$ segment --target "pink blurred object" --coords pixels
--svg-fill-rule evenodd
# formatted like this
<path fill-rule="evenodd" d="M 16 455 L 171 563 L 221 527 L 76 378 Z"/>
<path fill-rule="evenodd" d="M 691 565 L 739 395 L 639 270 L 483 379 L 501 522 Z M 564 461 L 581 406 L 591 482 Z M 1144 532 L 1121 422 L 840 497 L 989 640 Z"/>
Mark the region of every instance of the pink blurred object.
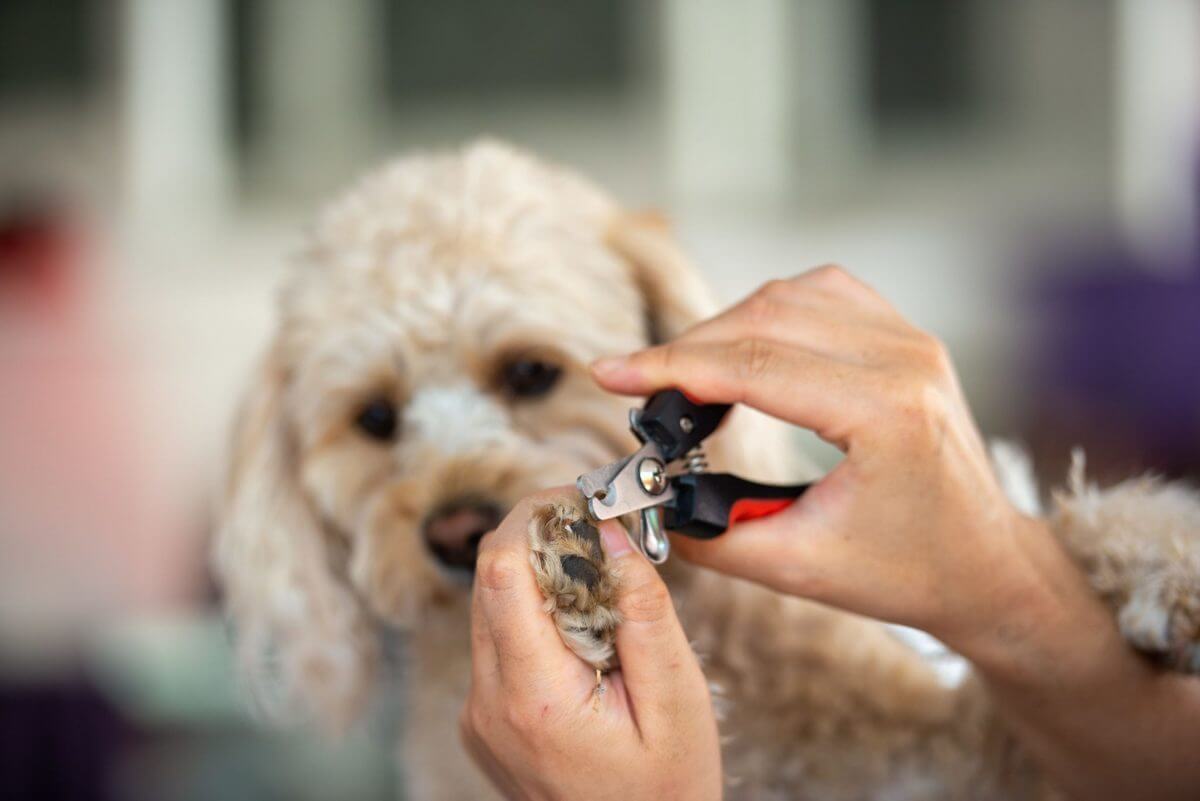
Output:
<path fill-rule="evenodd" d="M 146 421 L 138 419 L 136 372 L 112 335 L 93 312 L 95 292 L 86 238 L 65 214 L 29 212 L 0 219 L 0 638 L 34 646 L 72 641 L 91 624 L 118 614 L 171 607 L 194 591 L 196 565 L 181 552 L 181 522 L 172 515 L 162 477 L 156 469 Z"/>

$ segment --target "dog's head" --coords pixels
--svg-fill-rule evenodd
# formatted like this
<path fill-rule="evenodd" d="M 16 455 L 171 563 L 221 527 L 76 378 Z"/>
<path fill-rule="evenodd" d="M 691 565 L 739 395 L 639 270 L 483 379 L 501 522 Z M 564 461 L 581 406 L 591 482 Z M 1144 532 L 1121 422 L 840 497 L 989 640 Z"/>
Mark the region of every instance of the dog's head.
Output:
<path fill-rule="evenodd" d="M 266 658 L 273 666 L 272 684 L 336 724 L 352 719 L 365 696 L 374 659 L 376 618 L 406 627 L 431 606 L 459 603 L 468 590 L 477 542 L 521 496 L 565 482 L 632 449 L 624 414 L 629 402 L 598 390 L 586 372 L 589 361 L 673 335 L 712 310 L 706 290 L 657 222 L 624 213 L 587 181 L 498 144 L 481 142 L 454 153 L 405 158 L 367 177 L 322 214 L 280 297 L 280 326 L 238 420 L 217 559 L 244 662 L 256 677 Z"/>

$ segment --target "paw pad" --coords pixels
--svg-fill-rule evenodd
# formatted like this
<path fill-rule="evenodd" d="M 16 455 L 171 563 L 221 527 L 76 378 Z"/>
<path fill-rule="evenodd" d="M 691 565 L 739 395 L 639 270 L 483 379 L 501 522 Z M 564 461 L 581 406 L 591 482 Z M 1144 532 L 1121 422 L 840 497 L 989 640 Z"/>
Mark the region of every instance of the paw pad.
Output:
<path fill-rule="evenodd" d="M 594 563 L 583 557 L 571 554 L 561 557 L 562 569 L 571 580 L 584 584 L 589 590 L 593 590 L 600 583 L 600 572 Z"/>
<path fill-rule="evenodd" d="M 607 669 L 615 665 L 615 633 L 619 618 L 616 609 L 616 582 L 605 556 L 597 529 L 587 518 L 578 502 L 564 500 L 535 509 L 529 532 L 532 564 L 538 585 L 547 601 L 546 608 L 553 618 L 565 643 L 580 657 L 596 668 Z"/>

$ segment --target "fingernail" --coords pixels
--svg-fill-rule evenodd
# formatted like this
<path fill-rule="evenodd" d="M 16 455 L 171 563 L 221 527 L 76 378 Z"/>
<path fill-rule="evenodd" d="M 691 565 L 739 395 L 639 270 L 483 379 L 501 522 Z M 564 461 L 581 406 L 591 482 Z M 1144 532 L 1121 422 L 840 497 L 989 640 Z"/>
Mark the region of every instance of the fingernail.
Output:
<path fill-rule="evenodd" d="M 621 370 L 626 364 L 626 358 L 621 356 L 605 357 L 596 360 L 589 366 L 593 373 L 599 376 L 604 376 L 611 375 Z"/>
<path fill-rule="evenodd" d="M 600 530 L 605 552 L 609 558 L 618 558 L 625 555 L 633 550 L 627 534 L 623 526 L 616 520 L 608 520 L 600 523 Z"/>

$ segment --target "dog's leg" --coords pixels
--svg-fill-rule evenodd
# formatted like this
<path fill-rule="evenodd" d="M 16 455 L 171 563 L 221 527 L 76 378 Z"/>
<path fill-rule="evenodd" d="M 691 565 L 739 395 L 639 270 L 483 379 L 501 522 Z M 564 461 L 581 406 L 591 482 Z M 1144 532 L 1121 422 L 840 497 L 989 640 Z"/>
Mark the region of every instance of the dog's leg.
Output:
<path fill-rule="evenodd" d="M 1148 478 L 1133 479 L 1103 490 L 1085 481 L 1083 453 L 1075 452 L 1066 488 L 1054 494 L 1054 507 L 1046 517 L 1053 531 L 1085 572 L 1093 589 L 1110 605 L 1123 636 L 1138 649 L 1155 657 L 1164 665 L 1183 672 L 1200 673 L 1200 494 L 1184 485 Z M 1022 511 L 1036 516 L 1042 514 L 1029 459 L 1020 448 L 1004 442 L 992 443 L 993 466 L 1011 499 Z"/>
<path fill-rule="evenodd" d="M 1131 480 L 1103 490 L 1085 481 L 1082 453 L 1075 454 L 1067 488 L 1054 496 L 1055 507 L 1049 518 L 1054 530 L 1086 572 L 1093 588 L 1112 606 L 1123 635 L 1132 644 L 1174 670 L 1200 674 L 1200 494 L 1184 485 L 1145 478 Z"/>
<path fill-rule="evenodd" d="M 616 610 L 617 579 L 606 559 L 597 529 L 588 519 L 579 500 L 565 498 L 536 509 L 529 527 L 531 561 L 538 585 L 546 599 L 546 608 L 553 618 L 564 641 L 579 657 L 601 672 L 615 666 L 615 637 L 619 616 Z"/>

